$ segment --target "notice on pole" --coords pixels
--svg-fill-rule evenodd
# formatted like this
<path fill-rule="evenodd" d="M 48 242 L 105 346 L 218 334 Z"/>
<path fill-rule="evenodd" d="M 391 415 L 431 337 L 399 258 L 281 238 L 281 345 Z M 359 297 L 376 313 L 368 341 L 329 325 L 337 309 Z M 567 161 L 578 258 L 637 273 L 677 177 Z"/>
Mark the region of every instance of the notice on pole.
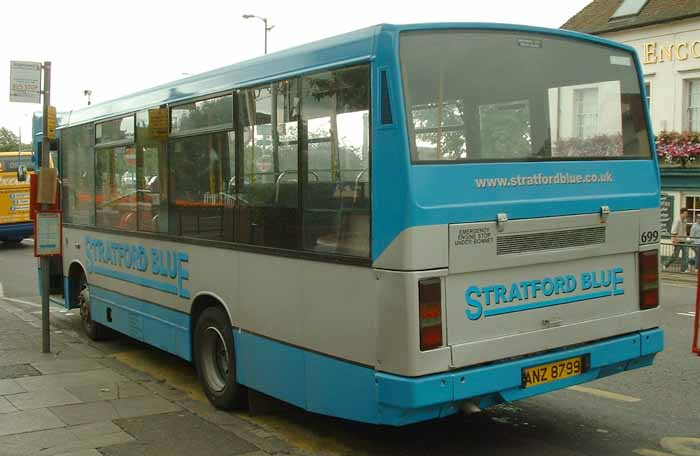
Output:
<path fill-rule="evenodd" d="M 675 200 L 674 196 L 666 193 L 661 193 L 660 202 L 660 218 L 661 232 L 665 235 L 669 235 L 672 228 L 674 209 L 674 204 Z"/>
<path fill-rule="evenodd" d="M 56 129 L 57 121 L 56 108 L 53 106 L 48 106 L 47 126 L 47 138 L 52 140 L 56 139 Z"/>
<path fill-rule="evenodd" d="M 40 211 L 36 213 L 35 226 L 35 256 L 44 256 L 61 255 L 62 251 L 61 234 L 61 211 Z"/>
<path fill-rule="evenodd" d="M 151 137 L 156 140 L 167 140 L 169 132 L 169 122 L 168 109 L 166 108 L 149 109 L 149 128 L 151 133 Z"/>
<path fill-rule="evenodd" d="M 40 62 L 10 61 L 10 102 L 41 103 L 41 72 L 42 66 Z"/>

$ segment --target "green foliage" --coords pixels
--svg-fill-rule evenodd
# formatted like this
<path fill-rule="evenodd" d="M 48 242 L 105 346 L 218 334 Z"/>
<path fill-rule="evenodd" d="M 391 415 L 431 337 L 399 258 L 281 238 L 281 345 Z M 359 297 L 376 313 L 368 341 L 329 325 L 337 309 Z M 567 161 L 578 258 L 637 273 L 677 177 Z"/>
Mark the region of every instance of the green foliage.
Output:
<path fill-rule="evenodd" d="M 526 158 L 531 154 L 530 117 L 529 109 L 527 103 L 514 103 L 502 105 L 497 104 L 480 106 L 481 152 L 481 157 L 491 159 L 521 159 Z"/>
<path fill-rule="evenodd" d="M 10 130 L 4 127 L 0 127 L 0 152 L 5 151 L 19 151 L 19 137 Z M 31 150 L 31 144 L 22 144 L 22 150 Z"/>
<path fill-rule="evenodd" d="M 441 157 L 435 157 L 439 160 L 448 160 L 459 159 L 461 155 L 466 149 L 465 137 L 463 132 L 464 118 L 464 108 L 462 102 L 446 102 L 440 110 L 436 102 L 426 106 L 415 107 L 412 114 L 416 133 L 417 146 L 420 147 L 429 144 L 431 148 L 438 149 L 438 144 L 441 151 Z M 431 131 L 420 132 L 424 129 L 434 129 L 440 127 L 452 127 L 439 132 Z M 457 125 L 460 129 L 454 129 Z"/>

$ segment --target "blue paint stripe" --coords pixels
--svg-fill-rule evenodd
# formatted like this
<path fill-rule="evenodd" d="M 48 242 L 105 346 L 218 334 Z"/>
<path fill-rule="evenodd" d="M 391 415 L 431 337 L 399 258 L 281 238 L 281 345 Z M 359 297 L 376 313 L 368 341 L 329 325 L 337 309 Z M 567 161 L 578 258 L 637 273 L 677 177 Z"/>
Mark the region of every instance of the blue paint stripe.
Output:
<path fill-rule="evenodd" d="M 177 295 L 178 290 L 176 285 L 142 277 L 132 274 L 120 271 L 115 271 L 105 267 L 95 266 L 93 272 L 101 275 L 125 281 L 146 287 Z"/>
<path fill-rule="evenodd" d="M 602 292 L 591 293 L 567 298 L 563 298 L 546 301 L 503 308 L 487 310 L 485 314 L 486 317 L 522 311 L 571 303 L 611 296 L 614 293 L 611 291 L 600 291 Z"/>

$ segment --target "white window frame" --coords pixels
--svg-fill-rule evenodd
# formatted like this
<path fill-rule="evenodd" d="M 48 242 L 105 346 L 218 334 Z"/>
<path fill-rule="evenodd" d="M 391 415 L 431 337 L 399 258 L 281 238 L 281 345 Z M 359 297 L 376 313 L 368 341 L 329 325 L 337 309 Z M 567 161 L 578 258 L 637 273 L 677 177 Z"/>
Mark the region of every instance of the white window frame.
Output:
<path fill-rule="evenodd" d="M 597 87 L 587 87 L 585 88 L 580 88 L 574 89 L 573 95 L 574 101 L 574 135 L 576 138 L 585 139 L 590 136 L 584 136 L 583 126 L 584 124 L 584 119 L 589 118 L 595 119 L 595 123 L 594 134 L 591 136 L 596 136 L 598 131 L 599 112 L 598 108 L 599 102 L 599 91 Z M 580 109 L 584 106 L 580 98 L 583 98 L 583 93 L 593 91 L 595 92 L 595 112 L 584 112 Z"/>
<path fill-rule="evenodd" d="M 700 131 L 700 78 L 686 80 L 685 88 L 686 112 L 686 128 L 690 131 Z M 697 86 L 698 100 L 698 104 L 694 106 L 692 103 L 694 86 Z M 694 120 L 696 124 L 696 128 L 693 128 Z"/>

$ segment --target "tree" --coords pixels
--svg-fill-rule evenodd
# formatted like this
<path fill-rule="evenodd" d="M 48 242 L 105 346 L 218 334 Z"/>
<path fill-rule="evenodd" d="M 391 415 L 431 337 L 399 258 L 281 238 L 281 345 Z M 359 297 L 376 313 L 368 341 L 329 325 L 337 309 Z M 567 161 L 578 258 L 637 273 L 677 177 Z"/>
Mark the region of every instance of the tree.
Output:
<path fill-rule="evenodd" d="M 19 140 L 17 136 L 11 131 L 3 127 L 0 127 L 0 151 L 14 151 L 18 150 L 19 146 Z"/>

